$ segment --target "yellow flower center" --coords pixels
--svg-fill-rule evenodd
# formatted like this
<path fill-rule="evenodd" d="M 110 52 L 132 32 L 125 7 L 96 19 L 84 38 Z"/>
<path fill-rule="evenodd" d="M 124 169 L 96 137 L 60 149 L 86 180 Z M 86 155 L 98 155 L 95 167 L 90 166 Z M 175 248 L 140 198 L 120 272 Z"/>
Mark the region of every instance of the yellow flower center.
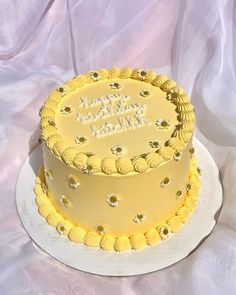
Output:
<path fill-rule="evenodd" d="M 100 224 L 97 228 L 98 231 L 100 232 L 104 231 L 104 227 L 101 225 Z"/>
<path fill-rule="evenodd" d="M 161 126 L 165 127 L 169 125 L 168 124 L 167 121 L 162 121 L 161 124 Z"/>
<path fill-rule="evenodd" d="M 166 235 L 169 233 L 168 229 L 166 228 L 163 229 L 163 234 Z"/>
<path fill-rule="evenodd" d="M 190 148 L 189 152 L 190 150 L 190 154 L 191 152 L 193 155 L 194 151 L 194 148 Z"/>
<path fill-rule="evenodd" d="M 93 166 L 91 165 L 87 165 L 87 169 L 88 171 L 92 171 L 93 170 Z"/>
<path fill-rule="evenodd" d="M 182 191 L 178 190 L 180 191 L 177 191 L 176 196 L 181 196 L 182 195 Z"/>
<path fill-rule="evenodd" d="M 69 182 L 71 185 L 75 185 L 76 183 L 75 179 L 74 178 L 70 178 L 69 181 Z"/>
<path fill-rule="evenodd" d="M 67 106 L 67 108 L 66 106 L 64 110 L 66 111 L 64 112 L 70 112 L 71 110 L 71 108 Z"/>
<path fill-rule="evenodd" d="M 68 200 L 66 198 L 62 198 L 64 199 L 62 200 L 63 204 L 68 204 Z"/>
<path fill-rule="evenodd" d="M 122 150 L 122 148 L 121 147 L 117 147 L 116 150 L 116 152 L 121 152 Z"/>
<path fill-rule="evenodd" d="M 54 121 L 50 118 L 51 119 L 48 119 L 49 126 L 50 125 L 54 127 L 56 126 Z"/>
<path fill-rule="evenodd" d="M 174 92 L 173 94 L 172 92 L 172 98 L 177 98 L 178 97 L 178 93 Z"/>
<path fill-rule="evenodd" d="M 64 226 L 60 226 L 60 231 L 63 231 L 61 232 L 65 231 L 65 227 Z"/>
<path fill-rule="evenodd" d="M 165 178 L 163 182 L 165 183 L 163 184 L 168 184 L 169 182 L 169 178 Z"/>
<path fill-rule="evenodd" d="M 115 196 L 111 196 L 110 198 L 110 202 L 113 203 L 117 202 L 117 197 Z"/>
<path fill-rule="evenodd" d="M 191 188 L 191 184 L 187 184 L 186 190 L 189 191 Z"/>

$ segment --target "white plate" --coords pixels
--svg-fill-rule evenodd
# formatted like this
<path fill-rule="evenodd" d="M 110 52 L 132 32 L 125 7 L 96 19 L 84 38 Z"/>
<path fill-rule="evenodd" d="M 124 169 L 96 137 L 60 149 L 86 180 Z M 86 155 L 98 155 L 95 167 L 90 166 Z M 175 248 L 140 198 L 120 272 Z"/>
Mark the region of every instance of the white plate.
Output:
<path fill-rule="evenodd" d="M 177 262 L 185 257 L 192 252 L 211 231 L 216 222 L 215 217 L 220 208 L 222 201 L 222 189 L 218 177 L 218 170 L 214 161 L 205 147 L 194 137 L 193 143 L 195 147 L 198 164 L 201 169 L 201 187 L 199 199 L 196 210 L 186 225 L 184 225 L 180 231 L 172 236 L 169 240 L 162 242 L 153 247 L 148 246 L 143 249 L 138 251 L 132 250 L 120 253 L 104 251 L 98 248 L 93 248 L 71 242 L 67 237 L 59 235 L 54 228 L 48 225 L 43 217 L 39 215 L 35 201 L 35 196 L 33 191 L 35 179 L 39 166 L 42 161 L 42 153 L 40 145 L 32 152 L 24 164 L 19 175 L 16 188 L 16 201 L 18 213 L 23 224 L 27 232 L 37 245 L 52 257 L 63 263 L 76 269 L 96 274 L 114 276 L 129 276 L 147 273 L 161 269 Z"/>

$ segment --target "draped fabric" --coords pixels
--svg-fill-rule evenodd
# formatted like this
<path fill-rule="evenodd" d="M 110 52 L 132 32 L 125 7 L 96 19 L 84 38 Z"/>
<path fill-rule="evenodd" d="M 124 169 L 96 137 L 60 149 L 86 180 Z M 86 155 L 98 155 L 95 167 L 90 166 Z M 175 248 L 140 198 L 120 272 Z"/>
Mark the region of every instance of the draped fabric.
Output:
<path fill-rule="evenodd" d="M 32 0 L 24 1 L 0 0 L 0 196 L 1 200 L 0 211 L 0 294 L 82 294 L 90 295 L 123 294 L 127 295 L 142 294 L 215 294 L 236 294 L 236 286 L 236 125 L 236 1 L 230 0 L 173 0 L 169 1 L 105 0 L 46 0 Z M 210 235 L 199 248 L 188 257 L 174 265 L 160 271 L 135 277 L 113 278 L 97 276 L 81 272 L 65 266 L 47 256 L 36 247 L 24 230 L 17 215 L 15 204 L 15 187 L 18 174 L 23 163 L 32 149 L 38 144 L 38 110 L 50 91 L 76 74 L 102 67 L 111 67 L 115 65 L 146 68 L 150 68 L 174 78 L 188 92 L 196 109 L 196 135 L 206 146 L 213 156 L 219 169 L 224 195 L 223 206 L 217 224 Z"/>

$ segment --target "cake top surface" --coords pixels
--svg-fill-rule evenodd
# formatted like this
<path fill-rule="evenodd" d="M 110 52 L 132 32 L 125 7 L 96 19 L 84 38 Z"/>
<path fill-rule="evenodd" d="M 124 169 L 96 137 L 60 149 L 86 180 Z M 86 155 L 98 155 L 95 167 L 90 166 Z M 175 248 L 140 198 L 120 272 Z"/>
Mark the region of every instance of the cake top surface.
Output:
<path fill-rule="evenodd" d="M 154 72 L 140 69 L 133 70 L 129 68 L 113 68 L 109 70 L 103 69 L 78 76 L 52 92 L 41 111 L 41 124 L 42 136 L 48 147 L 53 149 L 56 155 L 61 157 L 68 164 L 73 164 L 76 155 L 82 158 L 82 154 L 92 159 L 101 168 L 101 162 L 125 162 L 131 171 L 131 166 L 140 166 L 148 168 L 148 157 L 160 158 L 159 163 L 173 157 L 175 151 L 180 152 L 191 138 L 194 121 L 194 112 L 193 107 L 183 89 L 178 87 L 175 82 L 162 75 L 158 75 Z M 138 160 L 140 165 L 134 165 Z"/>

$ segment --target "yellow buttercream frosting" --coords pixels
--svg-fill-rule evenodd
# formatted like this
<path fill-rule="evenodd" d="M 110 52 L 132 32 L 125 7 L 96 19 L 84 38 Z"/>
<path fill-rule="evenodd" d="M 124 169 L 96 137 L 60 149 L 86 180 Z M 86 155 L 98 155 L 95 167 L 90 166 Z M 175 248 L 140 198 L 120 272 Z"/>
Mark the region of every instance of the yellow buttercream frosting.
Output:
<path fill-rule="evenodd" d="M 157 77 L 152 81 L 152 85 L 153 85 L 157 87 L 161 86 L 167 79 L 168 78 L 164 75 L 157 75 Z"/>
<path fill-rule="evenodd" d="M 117 237 L 115 241 L 114 248 L 114 250 L 118 252 L 125 251 L 131 248 L 131 246 L 129 238 L 124 236 L 120 236 L 122 237 Z"/>
<path fill-rule="evenodd" d="M 163 160 L 161 156 L 157 153 L 149 153 L 148 155 L 147 153 L 145 160 L 146 158 L 147 164 L 148 164 L 150 168 L 154 168 L 158 167 L 161 162 L 163 162 Z"/>
<path fill-rule="evenodd" d="M 82 229 L 78 227 L 75 227 L 71 228 L 68 234 L 69 239 L 74 242 L 79 243 L 83 243 L 84 241 L 84 239 L 86 232 Z"/>
<path fill-rule="evenodd" d="M 62 158 L 65 162 L 66 164 L 71 165 L 73 162 L 74 157 L 77 153 L 77 150 L 76 149 L 72 147 L 69 147 L 65 149 L 62 154 Z"/>
<path fill-rule="evenodd" d="M 148 165 L 145 159 L 141 158 L 136 158 L 138 159 L 135 159 L 132 161 L 133 165 L 135 171 L 140 172 L 140 173 L 146 171 L 148 169 Z"/>
<path fill-rule="evenodd" d="M 113 174 L 117 172 L 116 161 L 114 159 L 110 158 L 104 158 L 102 161 L 101 165 L 102 169 L 105 173 L 109 175 Z"/>
<path fill-rule="evenodd" d="M 56 227 L 59 222 L 63 220 L 59 214 L 55 212 L 52 212 L 48 214 L 46 218 L 47 223 L 51 225 Z"/>
<path fill-rule="evenodd" d="M 185 91 L 172 80 L 151 70 L 112 67 L 114 68 L 95 70 L 73 78 L 52 92 L 40 111 L 40 126 L 43 143 L 44 170 L 40 174 L 35 186 L 36 200 L 41 215 L 45 217 L 48 223 L 57 228 L 58 232 L 69 237 L 72 241 L 82 242 L 88 246 L 99 247 L 105 250 L 123 251 L 129 249 L 140 249 L 146 245 L 153 245 L 159 241 L 167 238 L 185 223 L 194 209 L 199 189 L 199 176 L 192 149 L 192 134 L 194 126 L 194 109 Z"/>
<path fill-rule="evenodd" d="M 92 247 L 99 247 L 101 238 L 101 235 L 94 231 L 90 231 L 85 234 L 84 241 L 85 245 Z"/>
<path fill-rule="evenodd" d="M 51 107 L 42 107 L 40 111 L 40 115 L 42 118 L 45 117 L 54 117 L 55 115 L 55 110 Z"/>
<path fill-rule="evenodd" d="M 87 162 L 88 157 L 85 154 L 81 153 L 77 153 L 74 157 L 73 162 L 75 166 L 76 167 L 80 169 L 82 169 L 85 165 Z"/>
<path fill-rule="evenodd" d="M 121 158 L 116 161 L 117 169 L 121 174 L 127 174 L 131 172 L 132 170 L 133 172 L 133 166 L 131 160 L 127 158 Z"/>
<path fill-rule="evenodd" d="M 45 103 L 44 105 L 47 109 L 48 107 L 53 109 L 57 106 L 58 102 L 58 101 L 52 98 L 49 98 Z"/>
<path fill-rule="evenodd" d="M 51 214 L 52 208 L 51 206 L 46 204 L 41 204 L 43 205 L 40 205 L 38 209 L 41 216 L 42 215 L 43 217 L 47 217 L 50 212 Z"/>
<path fill-rule="evenodd" d="M 115 238 L 112 236 L 108 235 L 104 235 L 101 237 L 100 246 L 103 250 L 114 250 L 114 248 Z"/>
<path fill-rule="evenodd" d="M 62 155 L 64 150 L 68 147 L 68 144 L 64 141 L 57 141 L 53 146 L 53 153 L 54 151 L 55 155 L 60 156 Z"/>
<path fill-rule="evenodd" d="M 49 147 L 50 148 L 52 149 L 55 143 L 62 140 L 62 136 L 58 134 L 54 134 L 50 136 L 47 138 L 47 143 Z"/>
<path fill-rule="evenodd" d="M 127 79 L 131 77 L 132 73 L 132 69 L 128 67 L 121 69 L 119 77 L 122 79 Z"/>
<path fill-rule="evenodd" d="M 133 249 L 138 250 L 143 248 L 146 244 L 146 240 L 144 235 L 142 234 L 136 234 L 138 235 L 134 235 L 130 236 L 130 242 Z"/>
<path fill-rule="evenodd" d="M 152 229 L 148 230 L 145 234 L 145 237 L 148 245 L 152 246 L 158 243 L 161 239 L 159 233 L 156 229 Z"/>
<path fill-rule="evenodd" d="M 37 194 L 36 201 L 36 202 L 38 206 L 43 205 L 41 204 L 48 205 L 49 203 L 49 201 L 46 195 L 46 194 L 41 193 L 39 194 L 38 195 L 37 190 L 35 190 L 36 194 Z"/>
<path fill-rule="evenodd" d="M 96 171 L 100 171 L 101 169 L 101 159 L 99 157 L 95 156 L 91 156 L 89 157 L 88 157 L 87 161 L 87 165 L 91 165 Z"/>
<path fill-rule="evenodd" d="M 169 220 L 168 218 L 167 224 L 171 227 L 170 228 L 173 233 L 177 232 L 180 228 L 182 223 L 180 217 L 175 215 L 176 216 L 172 216 Z"/>
<path fill-rule="evenodd" d="M 176 84 L 175 81 L 171 80 L 166 80 L 160 87 L 163 91 L 167 92 L 169 90 L 173 87 L 177 85 Z"/>
<path fill-rule="evenodd" d="M 180 208 L 177 212 L 177 214 L 180 218 L 183 223 L 184 223 L 188 220 L 190 213 L 190 211 L 187 206 L 184 206 Z"/>

